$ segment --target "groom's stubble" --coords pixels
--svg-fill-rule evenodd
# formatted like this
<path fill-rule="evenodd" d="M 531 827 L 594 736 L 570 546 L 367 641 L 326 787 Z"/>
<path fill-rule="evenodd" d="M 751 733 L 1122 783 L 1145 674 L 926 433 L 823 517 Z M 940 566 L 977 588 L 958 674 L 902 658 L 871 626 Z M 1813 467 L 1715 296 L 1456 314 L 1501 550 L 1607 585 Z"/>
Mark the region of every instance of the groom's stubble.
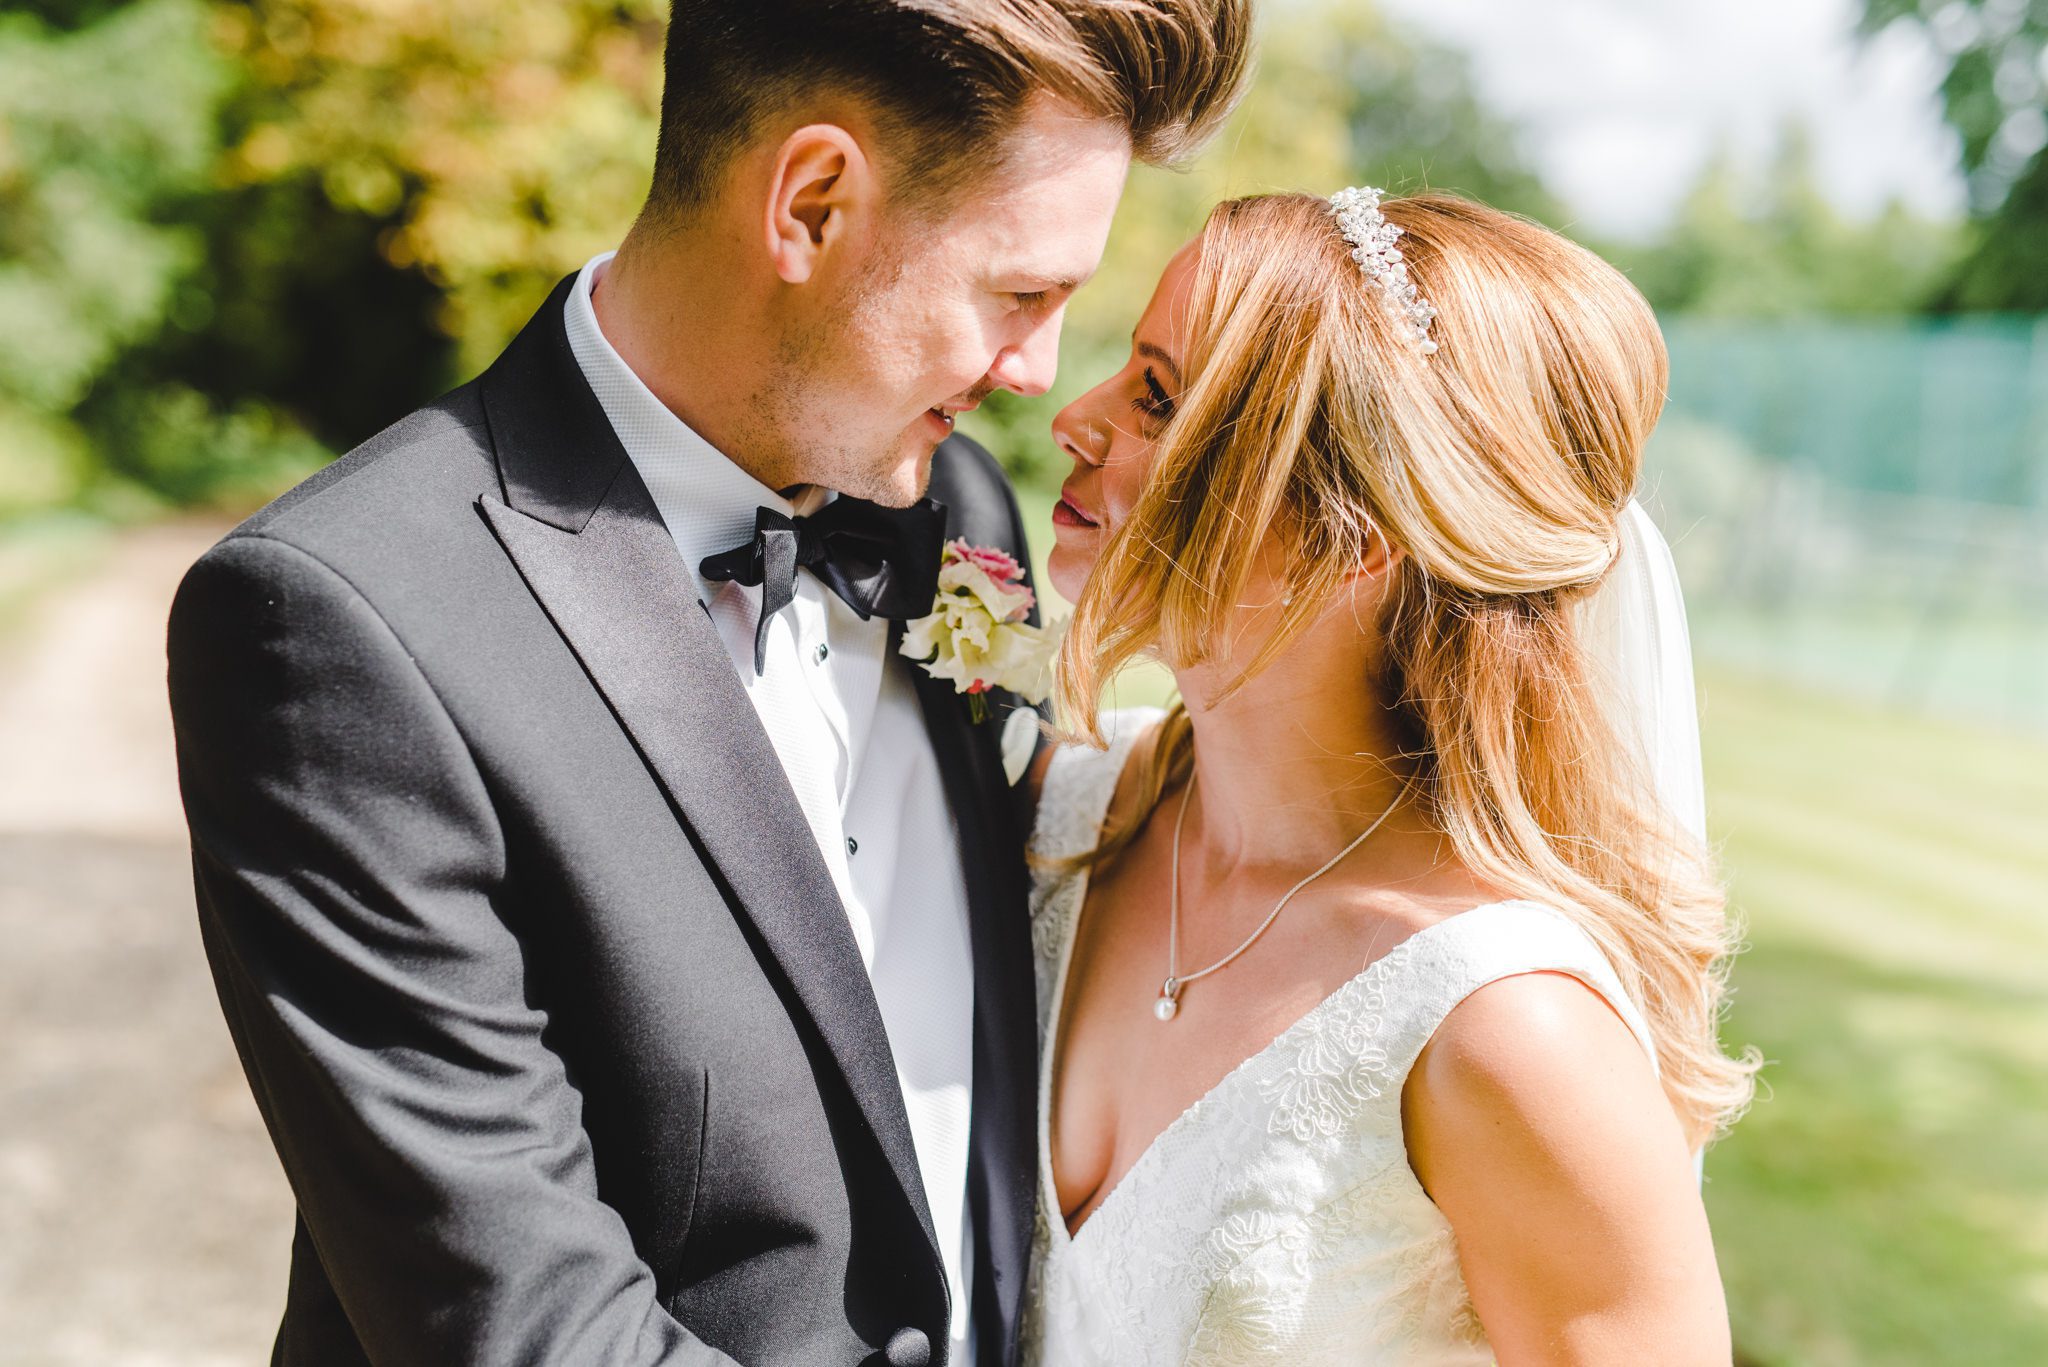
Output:
<path fill-rule="evenodd" d="M 863 422 L 847 423 L 843 405 L 860 397 L 841 394 L 831 378 L 842 370 L 843 358 L 870 350 L 879 321 L 894 316 L 891 304 L 903 288 L 909 273 L 908 249 L 901 233 L 891 233 L 880 243 L 834 305 L 780 338 L 770 373 L 764 379 L 750 410 L 759 416 L 745 437 L 758 450 L 761 442 L 777 445 L 783 468 L 805 471 L 808 483 L 891 507 L 906 506 L 922 497 L 930 481 L 930 452 L 926 452 L 914 474 L 914 488 L 901 477 L 899 452 L 873 442 L 848 441 L 846 429 L 864 430 Z"/>

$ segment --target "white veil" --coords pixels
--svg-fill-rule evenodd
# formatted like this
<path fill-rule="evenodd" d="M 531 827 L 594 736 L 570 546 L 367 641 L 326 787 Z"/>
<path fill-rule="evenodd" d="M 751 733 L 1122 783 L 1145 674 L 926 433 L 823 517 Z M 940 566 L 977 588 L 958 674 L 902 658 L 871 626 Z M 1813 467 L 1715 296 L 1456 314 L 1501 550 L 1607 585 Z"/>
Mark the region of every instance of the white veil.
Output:
<path fill-rule="evenodd" d="M 1687 620 L 1676 567 L 1667 542 L 1645 510 L 1633 499 L 1620 515 L 1618 559 L 1607 577 L 1581 608 L 1578 624 L 1585 644 L 1612 691 L 1613 722 L 1625 742 L 1633 740 L 1660 802 L 1697 840 L 1706 840 L 1705 801 L 1698 716 Z"/>
<path fill-rule="evenodd" d="M 1665 810 L 1701 843 L 1706 840 L 1704 783 L 1697 706 L 1688 626 L 1676 566 L 1665 538 L 1639 503 L 1631 500 L 1620 518 L 1618 555 L 1610 574 L 1582 606 L 1578 624 L 1584 643 L 1611 692 L 1612 720 L 1623 741 L 1635 743 L 1645 772 Z M 1704 1181 L 1704 1149 L 1693 1152 L 1695 1179 Z"/>

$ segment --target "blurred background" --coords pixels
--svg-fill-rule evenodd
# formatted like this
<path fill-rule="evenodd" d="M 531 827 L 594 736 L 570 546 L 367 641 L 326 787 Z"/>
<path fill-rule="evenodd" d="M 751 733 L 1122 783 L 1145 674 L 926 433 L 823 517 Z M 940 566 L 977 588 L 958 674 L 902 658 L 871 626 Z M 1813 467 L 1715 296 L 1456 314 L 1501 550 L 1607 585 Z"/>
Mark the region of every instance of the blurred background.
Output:
<path fill-rule="evenodd" d="M 1191 172 L 1136 174 L 1101 276 L 1072 307 L 1059 392 L 1041 401 L 992 401 L 971 427 L 1016 474 L 1040 541 L 1063 464 L 1045 436 L 1055 407 L 1114 366 L 1160 265 L 1223 194 L 1361 183 L 1463 191 L 1561 228 L 1622 265 L 1661 312 L 1674 366 L 1646 492 L 1685 571 L 1699 661 L 1712 820 L 1748 938 L 1725 1035 L 1771 1058 L 1755 1111 L 1707 1160 L 1707 1189 L 1742 1358 L 1753 1364 L 2048 1363 L 2048 156 L 2048 0 L 1266 0 L 1260 81 L 1231 129 Z M 262 1362 L 282 1299 L 290 1201 L 243 1085 L 198 952 L 161 690 L 163 613 L 181 569 L 238 516 L 488 361 L 560 276 L 619 240 L 646 186 L 658 93 L 663 0 L 5 0 L 0 23 L 0 1362 L 179 1366 Z"/>

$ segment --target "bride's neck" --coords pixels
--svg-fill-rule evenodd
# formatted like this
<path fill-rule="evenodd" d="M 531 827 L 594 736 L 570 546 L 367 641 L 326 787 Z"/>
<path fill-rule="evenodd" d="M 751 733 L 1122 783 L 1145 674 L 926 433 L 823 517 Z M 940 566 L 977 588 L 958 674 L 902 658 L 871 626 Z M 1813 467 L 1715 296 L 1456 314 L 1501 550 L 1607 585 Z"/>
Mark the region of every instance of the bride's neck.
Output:
<path fill-rule="evenodd" d="M 1370 651 L 1353 635 L 1310 630 L 1235 693 L 1218 696 L 1235 671 L 1229 664 L 1199 666 L 1175 672 L 1192 723 L 1202 841 L 1227 863 L 1318 862 L 1367 827 L 1398 799 L 1408 774 L 1395 719 L 1375 686 Z"/>

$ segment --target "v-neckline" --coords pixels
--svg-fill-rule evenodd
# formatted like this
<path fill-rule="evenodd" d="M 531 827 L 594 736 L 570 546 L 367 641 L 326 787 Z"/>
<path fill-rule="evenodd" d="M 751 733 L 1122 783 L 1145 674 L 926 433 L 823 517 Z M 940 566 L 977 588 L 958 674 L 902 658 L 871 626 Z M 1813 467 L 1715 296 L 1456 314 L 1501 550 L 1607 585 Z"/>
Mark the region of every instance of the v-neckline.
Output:
<path fill-rule="evenodd" d="M 1285 1027 L 1270 1042 L 1237 1063 L 1155 1134 L 1077 1228 L 1070 1229 L 1059 1197 L 1052 1148 L 1053 1105 L 1069 971 L 1092 878 L 1092 867 L 1082 866 L 1063 891 L 1071 898 L 1070 921 L 1059 945 L 1046 1018 L 1046 1039 L 1041 1053 L 1038 1114 L 1040 1199 L 1045 1205 L 1050 1238 L 1060 1247 L 1073 1247 L 1149 1163 L 1213 1101 L 1257 1063 L 1280 1048 L 1341 999 L 1381 973 L 1383 967 L 1414 943 L 1465 917 L 1513 903 L 1516 899 L 1493 900 L 1461 911 L 1422 927 L 1399 940 Z M 1135 743 L 1124 751 L 1094 824 L 1098 833 L 1112 806 Z"/>

